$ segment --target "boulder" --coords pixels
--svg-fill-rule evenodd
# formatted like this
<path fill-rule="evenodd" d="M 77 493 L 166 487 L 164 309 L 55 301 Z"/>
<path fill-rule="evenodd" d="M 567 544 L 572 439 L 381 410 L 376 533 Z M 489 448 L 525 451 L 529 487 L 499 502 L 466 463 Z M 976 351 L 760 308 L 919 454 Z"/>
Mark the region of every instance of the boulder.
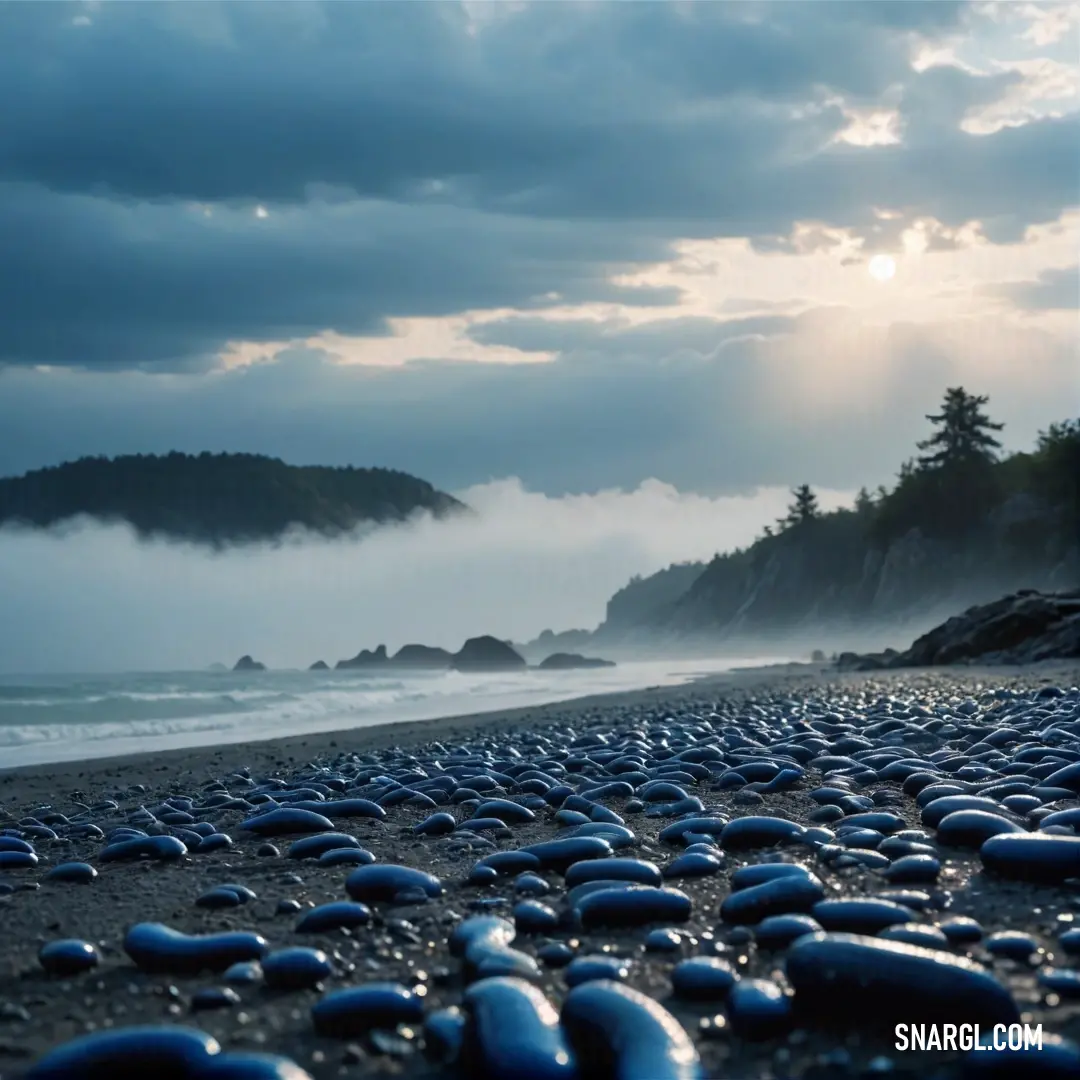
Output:
<path fill-rule="evenodd" d="M 526 665 L 525 659 L 507 643 L 489 635 L 485 635 L 467 640 L 460 651 L 453 656 L 451 665 L 456 671 L 499 671 L 524 669 Z"/>
<path fill-rule="evenodd" d="M 988 663 L 1024 663 L 1050 659 L 1068 659 L 1080 657 L 1080 590 L 1054 593 L 1041 593 L 1034 590 L 1021 590 L 991 603 L 972 607 L 922 635 L 905 652 L 861 655 L 846 652 L 837 659 L 840 670 L 870 670 L 883 667 L 897 668 L 973 662 Z"/>
<path fill-rule="evenodd" d="M 256 661 L 249 655 L 243 655 L 236 663 L 233 668 L 233 671 L 265 671 L 266 667 L 263 663 Z"/>
<path fill-rule="evenodd" d="M 588 657 L 579 654 L 558 652 L 551 655 L 544 659 L 538 666 L 543 670 L 563 670 L 597 668 L 615 667 L 615 662 L 600 658 Z"/>

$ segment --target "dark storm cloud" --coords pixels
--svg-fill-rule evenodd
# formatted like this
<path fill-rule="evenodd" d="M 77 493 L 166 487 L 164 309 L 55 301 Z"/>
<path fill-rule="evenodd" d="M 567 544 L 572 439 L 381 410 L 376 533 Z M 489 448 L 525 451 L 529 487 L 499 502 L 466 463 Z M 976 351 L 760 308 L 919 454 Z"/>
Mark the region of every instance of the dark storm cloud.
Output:
<path fill-rule="evenodd" d="M 992 238 L 1014 237 L 1075 201 L 1076 119 L 1050 120 L 976 139 L 955 127 L 966 108 L 999 97 L 1014 76 L 979 78 L 957 70 L 911 71 L 912 31 L 931 36 L 961 27 L 967 9 L 957 4 L 535 4 L 520 12 L 489 6 L 478 30 L 465 9 L 449 4 L 115 4 L 0 5 L 0 95 L 19 106 L 0 111 L 0 324 L 0 363 L 177 370 L 207 368 L 226 341 L 291 339 L 319 333 L 378 334 L 389 317 L 448 314 L 471 308 L 534 308 L 553 292 L 564 303 L 607 300 L 643 306 L 674 303 L 676 291 L 614 286 L 610 278 L 667 256 L 678 237 L 744 236 L 772 244 L 807 217 L 868 231 L 875 207 L 892 206 L 954 224 L 982 217 Z M 863 105 L 897 92 L 912 137 L 901 147 L 822 149 L 848 122 L 829 94 Z M 214 203 L 210 218 L 195 203 Z"/>

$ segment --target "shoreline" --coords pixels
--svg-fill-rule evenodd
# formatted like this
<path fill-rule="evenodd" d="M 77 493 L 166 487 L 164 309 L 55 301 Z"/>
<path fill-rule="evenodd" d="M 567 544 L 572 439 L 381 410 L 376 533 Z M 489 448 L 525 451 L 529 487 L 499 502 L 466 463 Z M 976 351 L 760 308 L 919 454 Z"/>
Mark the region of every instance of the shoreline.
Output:
<path fill-rule="evenodd" d="M 540 727 L 587 712 L 639 707 L 650 704 L 673 706 L 712 690 L 741 693 L 754 691 L 773 692 L 785 687 L 821 689 L 828 685 L 854 685 L 883 680 L 956 678 L 962 681 L 992 679 L 1000 686 L 1015 680 L 1052 682 L 1057 674 L 1080 682 L 1080 662 L 1057 660 L 1014 666 L 968 666 L 900 669 L 869 672 L 840 672 L 829 663 L 794 662 L 742 668 L 691 678 L 685 682 L 582 696 L 533 705 L 479 711 L 418 720 L 408 720 L 200 746 L 7 767 L 0 765 L 0 816 L 7 802 L 47 802 L 67 792 L 89 793 L 124 785 L 125 773 L 152 787 L 153 778 L 171 772 L 170 784 L 201 783 L 214 776 L 243 767 L 262 772 L 293 767 L 352 748 L 365 751 L 421 745 L 432 741 L 465 738 L 487 728 L 493 733 L 507 727 Z"/>
<path fill-rule="evenodd" d="M 790 663 L 765 665 L 703 675 L 678 683 L 588 695 L 505 709 L 498 708 L 417 720 L 403 720 L 324 731 L 300 732 L 292 735 L 90 758 L 0 767 L 0 812 L 7 802 L 43 801 L 73 790 L 89 792 L 122 784 L 121 775 L 128 772 L 151 777 L 172 770 L 177 784 L 205 781 L 211 774 L 245 766 L 254 770 L 292 766 L 341 750 L 342 744 L 362 742 L 363 750 L 465 737 L 482 729 L 556 722 L 567 713 L 638 706 L 651 700 L 657 703 L 676 702 L 712 687 L 744 688 L 759 681 L 762 688 L 772 688 L 777 680 L 821 681 L 833 670 L 828 664 Z"/>

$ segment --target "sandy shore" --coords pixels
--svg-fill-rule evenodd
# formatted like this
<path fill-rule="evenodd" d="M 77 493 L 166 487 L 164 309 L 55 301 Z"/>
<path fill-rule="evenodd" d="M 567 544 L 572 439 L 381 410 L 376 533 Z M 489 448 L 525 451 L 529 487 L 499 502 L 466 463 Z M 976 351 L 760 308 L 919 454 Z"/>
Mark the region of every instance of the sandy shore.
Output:
<path fill-rule="evenodd" d="M 483 890 L 460 885 L 477 856 L 453 852 L 411 830 L 430 811 L 397 806 L 383 823 L 354 818 L 336 825 L 352 834 L 380 860 L 426 869 L 447 883 L 447 896 L 420 907 L 384 910 L 366 931 L 338 931 L 301 940 L 291 932 L 296 915 L 279 912 L 279 902 L 293 900 L 306 907 L 344 898 L 345 868 L 256 856 L 260 840 L 237 830 L 243 812 L 227 814 L 218 826 L 236 839 L 235 847 L 169 864 L 140 862 L 99 864 L 100 877 L 90 886 L 38 884 L 49 864 L 76 858 L 97 864 L 101 841 L 75 841 L 55 851 L 42 844 L 43 864 L 35 870 L 0 873 L 16 890 L 0 896 L 0 1078 L 12 1080 L 47 1048 L 102 1026 L 168 1022 L 194 1024 L 215 1035 L 226 1049 L 266 1050 L 289 1055 L 315 1078 L 367 1075 L 447 1076 L 407 1045 L 397 1053 L 379 1052 L 360 1040 L 342 1042 L 314 1036 L 308 1014 L 316 991 L 274 994 L 255 988 L 238 988 L 242 1001 L 233 1008 L 192 1014 L 191 998 L 198 989 L 222 984 L 219 976 L 154 976 L 138 972 L 121 950 L 125 928 L 138 921 L 160 921 L 191 934 L 232 929 L 258 930 L 276 947 L 306 943 L 326 950 L 339 970 L 326 989 L 374 979 L 426 985 L 428 1009 L 460 1002 L 461 980 L 445 951 L 446 934 L 460 917 L 475 913 L 477 902 L 514 895 L 509 881 Z M 246 767 L 253 777 L 284 776 L 339 755 L 506 736 L 568 723 L 578 728 L 631 713 L 662 717 L 701 709 L 716 701 L 768 696 L 843 695 L 868 687 L 883 695 L 895 688 L 973 694 L 999 687 L 1077 686 L 1080 664 L 1049 664 L 1032 667 L 840 675 L 822 666 L 803 665 L 736 671 L 686 684 L 499 712 L 147 755 L 0 771 L 0 827 L 47 806 L 71 814 L 74 801 L 89 803 L 126 793 L 124 808 L 153 804 L 169 794 L 197 792 L 209 782 Z M 891 1051 L 891 1044 L 876 1037 L 855 1038 L 801 1029 L 784 1038 L 755 1042 L 726 1037 L 698 1041 L 708 1077 L 799 1076 L 825 1055 L 842 1051 L 856 1064 Z M 988 890 L 956 888 L 951 913 L 974 915 L 989 928 L 1026 928 L 1047 938 L 1080 913 L 1080 893 L 1007 882 Z M 737 958 L 747 974 L 771 978 L 777 962 L 767 954 L 754 953 L 719 924 L 718 911 L 735 861 L 717 876 L 677 882 L 695 902 L 682 957 L 715 948 Z M 641 952 L 641 932 L 554 934 L 586 954 L 606 949 L 635 958 L 631 983 L 662 1000 L 690 1032 L 719 1008 L 670 1001 L 671 956 Z M 73 978 L 47 977 L 36 960 L 40 944 L 58 938 L 78 938 L 97 944 L 103 957 L 99 969 Z M 817 806 L 800 790 L 770 795 L 756 811 L 718 803 L 728 814 L 767 813 L 802 821 Z M 209 886 L 235 881 L 253 888 L 259 899 L 239 909 L 207 910 L 193 904 Z M 666 820 L 637 816 L 629 820 L 638 838 L 637 857 L 663 862 L 671 855 L 655 839 Z M 555 823 L 540 819 L 515 829 L 511 848 L 553 837 Z M 978 855 L 958 852 L 949 869 L 949 887 L 965 884 L 978 869 Z M 1067 1003 L 1055 1011 L 1053 1030 L 1080 1037 L 1080 1007 Z M 861 869 L 837 878 L 836 889 L 869 890 L 872 876 Z M 541 987 L 556 1003 L 566 992 L 557 970 L 545 970 Z M 1016 994 L 1036 1002 L 1031 976 L 1020 973 Z M 901 809 L 910 826 L 919 826 L 918 812 L 910 801 Z"/>

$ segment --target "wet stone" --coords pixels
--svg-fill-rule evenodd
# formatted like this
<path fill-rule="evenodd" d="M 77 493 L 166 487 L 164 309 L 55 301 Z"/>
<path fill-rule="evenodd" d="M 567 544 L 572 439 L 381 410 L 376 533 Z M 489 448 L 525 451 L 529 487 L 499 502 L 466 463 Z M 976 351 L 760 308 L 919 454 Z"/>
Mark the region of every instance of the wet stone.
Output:
<path fill-rule="evenodd" d="M 689 896 L 676 889 L 632 885 L 625 888 L 608 888 L 589 894 L 578 901 L 574 908 L 575 919 L 583 928 L 639 926 L 654 922 L 684 922 L 690 917 L 692 905 Z"/>
<path fill-rule="evenodd" d="M 372 919 L 371 909 L 365 904 L 353 901 L 336 901 L 317 906 L 304 913 L 295 926 L 295 933 L 326 933 L 334 930 L 368 925 Z"/>
<path fill-rule="evenodd" d="M 803 936 L 817 932 L 822 929 L 819 923 L 810 916 L 803 914 L 787 914 L 770 916 L 761 921 L 754 929 L 755 940 L 759 948 L 778 951 L 784 949 L 794 941 Z"/>
<path fill-rule="evenodd" d="M 856 899 L 824 900 L 814 905 L 810 912 L 826 931 L 838 931 L 861 934 L 875 934 L 889 926 L 908 922 L 912 920 L 911 910 L 893 902 L 861 898 Z"/>
<path fill-rule="evenodd" d="M 927 854 L 908 854 L 895 859 L 885 871 L 885 878 L 892 884 L 915 884 L 934 883 L 941 873 L 941 864 L 935 856 Z"/>
<path fill-rule="evenodd" d="M 1035 957 L 1039 949 L 1038 941 L 1029 934 L 1016 931 L 1002 931 L 991 934 L 985 939 L 984 946 L 992 955 L 1006 958 L 1022 963 L 1027 963 Z"/>
<path fill-rule="evenodd" d="M 377 901 L 392 901 L 404 894 L 416 889 L 423 898 L 441 896 L 444 890 L 439 879 L 423 871 L 399 865 L 378 863 L 358 868 L 349 875 L 345 883 L 347 892 L 353 900 L 366 902 Z"/>
<path fill-rule="evenodd" d="M 96 967 L 100 962 L 100 956 L 95 946 L 85 941 L 74 939 L 62 939 L 47 943 L 39 950 L 38 959 L 43 969 L 51 975 L 75 975 Z"/>
<path fill-rule="evenodd" d="M 230 987 L 208 987 L 199 990 L 192 996 L 191 1005 L 192 1012 L 210 1011 L 233 1007 L 241 1002 L 239 994 Z"/>
<path fill-rule="evenodd" d="M 256 835 L 273 837 L 297 834 L 333 833 L 333 824 L 329 819 L 314 811 L 295 807 L 282 807 L 244 820 L 239 827 Z"/>
<path fill-rule="evenodd" d="M 754 924 L 770 916 L 814 911 L 816 918 L 825 894 L 824 887 L 819 879 L 809 874 L 795 874 L 779 877 L 732 893 L 722 902 L 720 916 L 724 922 L 735 924 Z M 819 918 L 823 926 L 828 925 Z"/>
<path fill-rule="evenodd" d="M 187 935 L 159 923 L 139 923 L 130 929 L 124 939 L 124 950 L 141 970 L 153 973 L 194 974 L 204 971 L 222 971 L 239 961 L 261 959 L 267 950 L 267 942 L 260 936 L 252 932 L 235 931 L 205 935 Z"/>
<path fill-rule="evenodd" d="M 624 1080 L 699 1080 L 702 1074 L 699 1057 L 692 1041 L 678 1021 L 660 1004 L 648 996 L 619 983 L 596 981 L 575 988 L 566 996 L 560 1016 L 573 1048 L 578 1053 L 583 1076 L 602 1076 L 601 1062 L 609 1063 L 609 1075 Z"/>
<path fill-rule="evenodd" d="M 546 933 L 555 929 L 559 924 L 559 918 L 555 911 L 549 906 L 534 900 L 523 900 L 514 906 L 513 911 L 514 924 L 517 931 L 524 934 Z"/>
<path fill-rule="evenodd" d="M 735 819 L 725 826 L 719 838 L 721 847 L 727 850 L 746 850 L 769 847 L 792 842 L 805 831 L 805 827 L 786 819 L 763 816 L 748 816 Z"/>
<path fill-rule="evenodd" d="M 685 1000 L 706 1001 L 714 1001 L 726 998 L 739 979 L 738 975 L 730 964 L 719 958 L 702 956 L 689 958 L 677 964 L 671 974 L 673 990 L 676 996 Z"/>
<path fill-rule="evenodd" d="M 950 943 L 954 945 L 969 944 L 980 941 L 984 935 L 983 929 L 977 921 L 967 916 L 956 916 L 942 922 L 939 927 Z"/>
<path fill-rule="evenodd" d="M 347 848 L 361 849 L 361 844 L 354 836 L 336 832 L 328 832 L 304 837 L 291 843 L 287 852 L 287 857 L 291 859 L 318 859 L 325 853 L 334 849 Z"/>
<path fill-rule="evenodd" d="M 293 990 L 313 987 L 333 973 L 333 967 L 325 953 L 320 950 L 303 947 L 292 947 L 274 951 L 265 956 L 261 962 L 266 986 L 275 990 Z"/>
<path fill-rule="evenodd" d="M 733 987 L 727 1001 L 727 1016 L 736 1034 L 743 1038 L 754 1040 L 774 1038 L 787 1032 L 792 1025 L 793 1013 L 791 998 L 773 981 L 762 979 L 741 979 Z"/>
<path fill-rule="evenodd" d="M 662 873 L 664 878 L 671 880 L 686 878 L 696 878 L 710 876 L 719 872 L 723 866 L 723 862 L 717 855 L 700 851 L 686 851 L 674 859 L 664 867 Z"/>
<path fill-rule="evenodd" d="M 564 977 L 567 984 L 570 988 L 589 981 L 601 980 L 624 981 L 629 977 L 630 967 L 628 961 L 616 957 L 601 955 L 586 955 L 577 957 L 565 968 Z"/>
<path fill-rule="evenodd" d="M 990 838 L 980 847 L 980 858 L 986 870 L 1003 877 L 1045 883 L 1059 883 L 1069 878 L 1080 877 L 1080 836 L 1061 836 L 1033 833 L 1024 835 L 1001 835 Z"/>
<path fill-rule="evenodd" d="M 187 846 L 176 837 L 168 835 L 160 835 L 123 840 L 109 845 L 102 849 L 98 856 L 100 861 L 105 862 L 147 859 L 162 861 L 173 861 L 181 858 L 189 852 Z"/>
<path fill-rule="evenodd" d="M 66 862 L 57 865 L 49 870 L 41 879 L 46 882 L 56 882 L 82 884 L 87 884 L 95 880 L 98 876 L 97 870 L 92 866 L 83 862 Z"/>
<path fill-rule="evenodd" d="M 819 1020 L 851 1027 L 891 1027 L 900 1022 L 1016 1023 L 1020 1012 L 1009 991 L 982 967 L 955 954 L 852 934 L 821 933 L 798 940 L 788 950 L 785 967 L 788 979 L 795 990 L 797 1007 L 815 1014 Z"/>
<path fill-rule="evenodd" d="M 619 880 L 641 884 L 657 886 L 662 885 L 662 875 L 656 864 L 642 859 L 626 858 L 612 858 L 603 860 L 591 859 L 570 865 L 565 872 L 565 883 L 568 888 L 590 881 L 602 879 Z"/>
<path fill-rule="evenodd" d="M 401 983 L 374 982 L 337 991 L 325 996 L 312 1007 L 311 1014 L 314 1027 L 318 1034 L 338 1038 L 361 1035 L 375 1028 L 392 1028 L 401 1023 L 420 1023 L 423 1018 L 423 999 Z"/>

